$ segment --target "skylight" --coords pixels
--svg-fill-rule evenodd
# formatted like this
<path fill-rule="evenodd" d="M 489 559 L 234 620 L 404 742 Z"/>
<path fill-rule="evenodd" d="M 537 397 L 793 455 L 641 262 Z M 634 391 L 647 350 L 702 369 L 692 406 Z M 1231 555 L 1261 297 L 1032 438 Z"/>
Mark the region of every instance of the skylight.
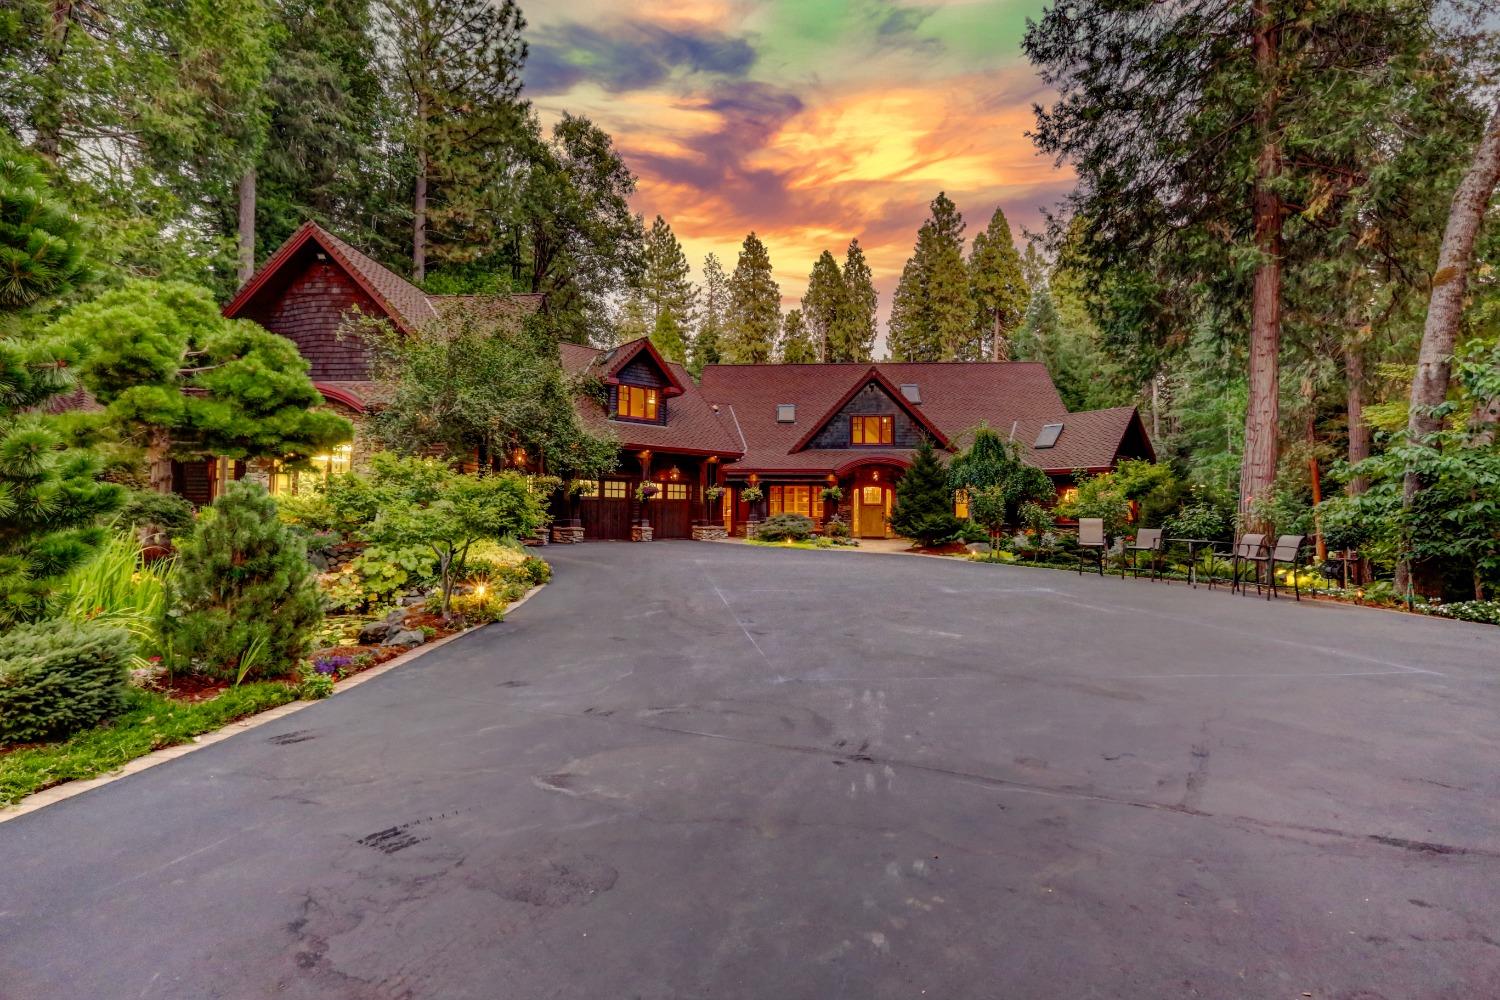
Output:
<path fill-rule="evenodd" d="M 916 384 L 901 384 L 899 387 L 902 394 L 907 401 L 914 404 L 918 404 L 922 403 L 919 386 Z"/>
<path fill-rule="evenodd" d="M 776 418 L 778 423 L 791 423 L 795 422 L 796 416 L 796 404 L 778 404 L 776 408 Z"/>
<path fill-rule="evenodd" d="M 1033 445 L 1034 449 L 1045 449 L 1052 448 L 1056 443 L 1065 426 L 1061 423 L 1050 423 L 1042 427 Z"/>

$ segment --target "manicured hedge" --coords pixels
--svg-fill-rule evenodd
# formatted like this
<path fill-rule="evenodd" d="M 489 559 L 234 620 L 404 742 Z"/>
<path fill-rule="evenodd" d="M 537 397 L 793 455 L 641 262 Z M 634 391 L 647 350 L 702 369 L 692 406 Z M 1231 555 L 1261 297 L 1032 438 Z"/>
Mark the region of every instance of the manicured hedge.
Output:
<path fill-rule="evenodd" d="M 0 636 L 0 744 L 32 742 L 58 738 L 97 723 L 122 708 L 132 642 L 128 632 L 116 627 L 59 620 L 53 620 L 20 626 Z"/>
<path fill-rule="evenodd" d="M 814 529 L 814 522 L 806 516 L 793 513 L 782 513 L 770 516 L 761 523 L 756 533 L 758 539 L 770 541 L 779 541 L 787 539 L 804 540 L 810 537 Z"/>

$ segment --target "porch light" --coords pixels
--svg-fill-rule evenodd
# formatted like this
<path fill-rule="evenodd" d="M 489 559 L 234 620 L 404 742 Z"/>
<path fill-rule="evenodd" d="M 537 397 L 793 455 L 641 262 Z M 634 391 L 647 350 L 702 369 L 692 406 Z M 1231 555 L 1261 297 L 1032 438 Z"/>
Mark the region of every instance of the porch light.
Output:
<path fill-rule="evenodd" d="M 680 469 L 674 465 L 668 471 L 667 475 L 670 480 L 675 481 L 680 478 Z"/>
<path fill-rule="evenodd" d="M 879 482 L 880 478 L 879 470 L 873 470 L 871 476 L 871 480 L 874 482 Z"/>

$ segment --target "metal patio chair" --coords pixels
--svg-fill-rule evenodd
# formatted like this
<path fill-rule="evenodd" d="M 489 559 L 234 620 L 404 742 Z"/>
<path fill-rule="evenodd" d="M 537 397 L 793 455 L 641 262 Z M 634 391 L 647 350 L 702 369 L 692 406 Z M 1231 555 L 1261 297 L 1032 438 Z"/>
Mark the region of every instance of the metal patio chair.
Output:
<path fill-rule="evenodd" d="M 1080 576 L 1083 571 L 1085 554 L 1089 554 L 1096 558 L 1099 576 L 1103 576 L 1103 564 L 1105 560 L 1108 545 L 1105 536 L 1102 518 L 1080 518 L 1078 524 L 1078 554 L 1079 558 L 1078 571 Z"/>
<path fill-rule="evenodd" d="M 1300 582 L 1297 576 L 1297 571 L 1300 565 L 1300 553 L 1305 544 L 1305 535 L 1280 535 L 1277 540 L 1274 548 L 1269 555 L 1268 568 L 1270 579 L 1270 596 L 1276 596 L 1277 586 L 1275 570 L 1278 563 L 1291 566 L 1296 600 L 1300 601 Z"/>
<path fill-rule="evenodd" d="M 1137 531 L 1135 539 L 1124 546 L 1124 552 L 1129 554 L 1130 559 L 1128 568 L 1122 559 L 1121 578 L 1125 578 L 1127 567 L 1137 580 L 1139 576 L 1138 553 L 1144 552 L 1150 554 L 1148 576 L 1152 579 L 1163 579 L 1160 574 L 1160 556 L 1163 551 L 1163 528 L 1142 528 Z"/>
<path fill-rule="evenodd" d="M 1238 573 L 1242 564 L 1253 568 L 1257 596 L 1263 591 L 1259 568 L 1270 560 L 1266 544 L 1266 536 L 1262 533 L 1248 533 L 1241 536 L 1235 544 L 1231 554 L 1232 576 L 1231 592 L 1239 591 L 1243 593 L 1248 592 Z"/>

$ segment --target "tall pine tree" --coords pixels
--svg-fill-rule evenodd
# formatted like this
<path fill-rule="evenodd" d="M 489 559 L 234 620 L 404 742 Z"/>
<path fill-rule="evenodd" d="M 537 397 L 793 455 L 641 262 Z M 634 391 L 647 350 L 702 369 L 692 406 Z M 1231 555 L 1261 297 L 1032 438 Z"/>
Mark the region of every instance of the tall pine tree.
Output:
<path fill-rule="evenodd" d="M 835 342 L 848 340 L 843 328 L 850 322 L 850 304 L 843 276 L 833 255 L 825 250 L 818 258 L 811 272 L 807 289 L 801 301 L 800 320 L 806 324 L 807 332 L 815 352 L 815 360 L 832 361 L 842 352 L 836 349 Z"/>
<path fill-rule="evenodd" d="M 697 312 L 695 317 L 696 327 L 692 340 L 689 367 L 695 377 L 700 376 L 705 365 L 719 364 L 729 301 L 728 279 L 716 255 L 711 253 L 705 256 L 703 268 L 703 283 Z"/>
<path fill-rule="evenodd" d="M 847 322 L 838 329 L 843 336 L 834 340 L 827 361 L 868 361 L 872 359 L 877 330 L 878 294 L 874 286 L 872 273 L 857 238 L 851 241 L 847 249 L 843 272 L 848 308 Z"/>
<path fill-rule="evenodd" d="M 1015 247 L 1008 222 L 1002 210 L 998 206 L 986 230 L 975 237 L 969 259 L 971 294 L 976 307 L 977 333 L 989 343 L 988 357 L 995 361 L 1010 360 L 1009 339 L 1024 317 L 1029 299 L 1029 292 L 1024 278 L 1021 258 Z"/>
<path fill-rule="evenodd" d="M 752 231 L 745 239 L 734 271 L 728 282 L 729 302 L 722 356 L 728 363 L 749 364 L 765 363 L 771 360 L 780 328 L 780 288 L 775 280 L 767 248 Z"/>
<path fill-rule="evenodd" d="M 811 331 L 804 322 L 802 310 L 793 309 L 786 314 L 784 319 L 779 346 L 779 362 L 787 364 L 805 364 L 819 361 L 816 344 Z"/>
<path fill-rule="evenodd" d="M 685 328 L 691 317 L 696 294 L 690 279 L 690 267 L 680 244 L 670 226 L 661 216 L 657 214 L 644 238 L 644 267 L 642 287 L 649 310 L 649 318 L 654 327 L 659 324 L 663 313 L 670 313 L 679 329 Z"/>
<path fill-rule="evenodd" d="M 941 192 L 931 204 L 931 216 L 921 226 L 914 252 L 902 274 L 893 304 L 889 341 L 892 358 L 898 361 L 972 360 L 977 354 L 974 327 L 975 308 L 970 292 L 968 270 L 964 260 L 964 222 L 954 203 Z"/>

